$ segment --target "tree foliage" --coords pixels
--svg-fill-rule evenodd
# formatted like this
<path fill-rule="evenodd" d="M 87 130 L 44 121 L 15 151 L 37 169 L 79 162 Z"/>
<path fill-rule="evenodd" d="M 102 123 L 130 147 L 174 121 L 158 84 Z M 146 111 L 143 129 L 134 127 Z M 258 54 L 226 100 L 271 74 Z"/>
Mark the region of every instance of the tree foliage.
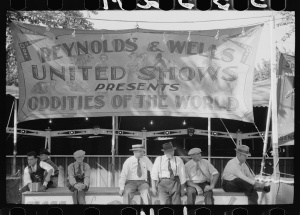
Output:
<path fill-rule="evenodd" d="M 13 85 L 18 86 L 18 82 L 17 63 L 15 55 L 15 51 L 13 47 L 13 42 L 11 32 L 9 27 L 9 23 L 13 21 L 17 21 L 25 23 L 45 26 L 46 25 L 52 28 L 80 29 L 83 30 L 93 30 L 93 23 L 84 18 L 84 14 L 79 11 L 8 11 L 6 15 L 6 85 Z M 97 14 L 97 12 L 91 11 L 91 13 Z"/>

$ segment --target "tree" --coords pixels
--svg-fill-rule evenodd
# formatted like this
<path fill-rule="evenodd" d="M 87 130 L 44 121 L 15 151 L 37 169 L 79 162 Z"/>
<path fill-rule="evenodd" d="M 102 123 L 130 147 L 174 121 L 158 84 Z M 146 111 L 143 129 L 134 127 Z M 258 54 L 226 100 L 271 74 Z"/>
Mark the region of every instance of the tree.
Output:
<path fill-rule="evenodd" d="M 13 21 L 17 21 L 26 23 L 31 24 L 39 25 L 48 26 L 52 28 L 62 28 L 73 29 L 90 30 L 94 29 L 93 27 L 93 23 L 82 17 L 84 17 L 83 13 L 79 11 L 8 11 L 6 15 L 6 85 L 13 85 L 18 86 L 18 82 L 17 63 L 15 55 L 15 51 L 13 47 L 13 42 L 11 32 L 9 27 L 9 23 Z M 98 13 L 91 10 L 91 13 L 96 14 Z"/>

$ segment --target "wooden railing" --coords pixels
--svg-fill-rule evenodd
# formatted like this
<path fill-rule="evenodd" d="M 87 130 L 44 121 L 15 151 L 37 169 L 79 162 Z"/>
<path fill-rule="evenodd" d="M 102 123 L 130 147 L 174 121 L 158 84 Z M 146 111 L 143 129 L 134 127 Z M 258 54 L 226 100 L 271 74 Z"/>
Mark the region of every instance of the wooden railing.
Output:
<path fill-rule="evenodd" d="M 115 180 L 112 182 L 111 165 L 112 160 L 111 156 L 103 155 L 95 156 L 97 155 L 89 155 L 85 157 L 84 162 L 88 163 L 92 169 L 91 173 L 90 186 L 93 187 L 118 187 L 119 176 L 124 162 L 129 156 L 115 156 Z M 69 155 L 52 155 L 51 158 L 53 162 L 57 164 L 60 168 L 60 173 L 62 173 L 59 178 L 59 187 L 66 187 L 67 172 L 67 168 L 70 163 L 74 162 L 73 156 Z M 294 175 L 294 159 L 289 157 L 282 157 L 279 162 L 279 166 L 280 172 L 292 175 Z M 224 168 L 226 164 L 232 157 L 211 157 L 211 162 L 218 171 L 222 174 Z M 255 174 L 259 174 L 261 167 L 261 158 L 249 157 L 247 161 L 249 165 Z M 23 175 L 24 168 L 27 166 L 27 156 L 17 156 L 16 161 L 16 171 L 20 170 L 21 175 Z M 6 156 L 6 175 L 11 177 L 12 173 L 13 156 Z M 267 158 L 266 167 L 264 171 L 265 173 L 272 174 L 273 170 L 273 158 Z M 220 177 L 217 183 L 216 188 L 221 188 L 221 182 Z M 157 156 L 148 156 L 153 163 Z M 181 158 L 186 162 L 191 158 L 183 156 Z M 23 182 L 20 179 L 19 187 L 21 187 Z"/>

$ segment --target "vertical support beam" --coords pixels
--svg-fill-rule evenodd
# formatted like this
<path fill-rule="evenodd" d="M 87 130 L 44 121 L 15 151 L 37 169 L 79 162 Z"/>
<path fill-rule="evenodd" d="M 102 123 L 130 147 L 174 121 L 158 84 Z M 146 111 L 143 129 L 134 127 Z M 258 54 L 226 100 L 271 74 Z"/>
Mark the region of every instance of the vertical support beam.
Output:
<path fill-rule="evenodd" d="M 211 162 L 211 119 L 212 118 L 208 117 L 208 161 Z"/>
<path fill-rule="evenodd" d="M 263 153 L 263 157 L 261 165 L 260 175 L 262 175 L 262 173 L 264 169 L 265 164 L 265 160 L 267 148 L 268 140 L 268 136 L 270 124 L 271 112 L 272 97 L 271 94 L 270 94 L 268 110 L 267 115 L 266 128 L 264 138 Z"/>
<path fill-rule="evenodd" d="M 242 132 L 238 129 L 237 133 L 236 131 L 237 135 L 237 146 L 243 145 L 242 144 Z"/>
<path fill-rule="evenodd" d="M 49 149 L 48 150 L 51 154 L 51 129 L 47 128 L 49 129 L 44 129 L 46 130 L 45 143 L 45 149 Z"/>
<path fill-rule="evenodd" d="M 118 142 L 119 138 L 119 135 L 116 135 L 115 144 L 115 154 L 118 155 L 119 141 Z M 115 116 L 115 122 L 116 130 L 119 130 L 119 117 L 117 116 Z"/>
<path fill-rule="evenodd" d="M 183 142 L 183 149 L 186 149 L 186 139 L 184 137 Z"/>
<path fill-rule="evenodd" d="M 115 127 L 115 118 L 116 117 L 112 116 L 112 129 L 113 127 L 112 136 L 112 151 L 111 149 L 112 154 L 111 171 L 111 182 L 110 187 L 115 187 L 115 135 L 116 137 L 115 132 L 116 134 Z"/>
<path fill-rule="evenodd" d="M 278 181 L 280 176 L 279 170 L 278 145 L 278 136 L 277 109 L 277 85 L 276 64 L 276 56 L 275 58 L 276 52 L 276 48 L 274 44 L 274 39 L 273 32 L 275 23 L 274 16 L 270 16 L 270 29 L 271 61 L 271 92 L 272 100 L 271 104 L 272 108 L 272 136 L 273 166 L 273 180 Z M 276 204 L 276 199 L 274 196 L 274 199 L 272 203 Z M 276 184 L 275 188 L 279 185 L 275 183 Z"/>
<path fill-rule="evenodd" d="M 143 129 L 142 132 L 142 144 L 145 148 L 145 155 L 147 155 L 147 130 Z"/>
<path fill-rule="evenodd" d="M 16 173 L 16 163 L 17 147 L 17 100 L 18 99 L 14 98 L 14 135 L 13 142 L 14 146 L 13 153 L 13 165 L 12 174 L 15 175 Z"/>

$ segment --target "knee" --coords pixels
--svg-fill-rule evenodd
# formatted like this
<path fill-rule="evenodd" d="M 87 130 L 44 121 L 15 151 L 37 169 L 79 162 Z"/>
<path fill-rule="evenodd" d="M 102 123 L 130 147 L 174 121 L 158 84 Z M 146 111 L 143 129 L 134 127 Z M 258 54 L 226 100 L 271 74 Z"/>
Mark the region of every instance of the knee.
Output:
<path fill-rule="evenodd" d="M 205 196 L 210 197 L 214 194 L 213 193 L 212 190 L 210 190 L 208 191 L 203 193 L 204 197 L 207 197 Z"/>
<path fill-rule="evenodd" d="M 193 187 L 188 187 L 187 190 L 187 195 L 192 195 L 196 193 L 196 189 Z"/>

